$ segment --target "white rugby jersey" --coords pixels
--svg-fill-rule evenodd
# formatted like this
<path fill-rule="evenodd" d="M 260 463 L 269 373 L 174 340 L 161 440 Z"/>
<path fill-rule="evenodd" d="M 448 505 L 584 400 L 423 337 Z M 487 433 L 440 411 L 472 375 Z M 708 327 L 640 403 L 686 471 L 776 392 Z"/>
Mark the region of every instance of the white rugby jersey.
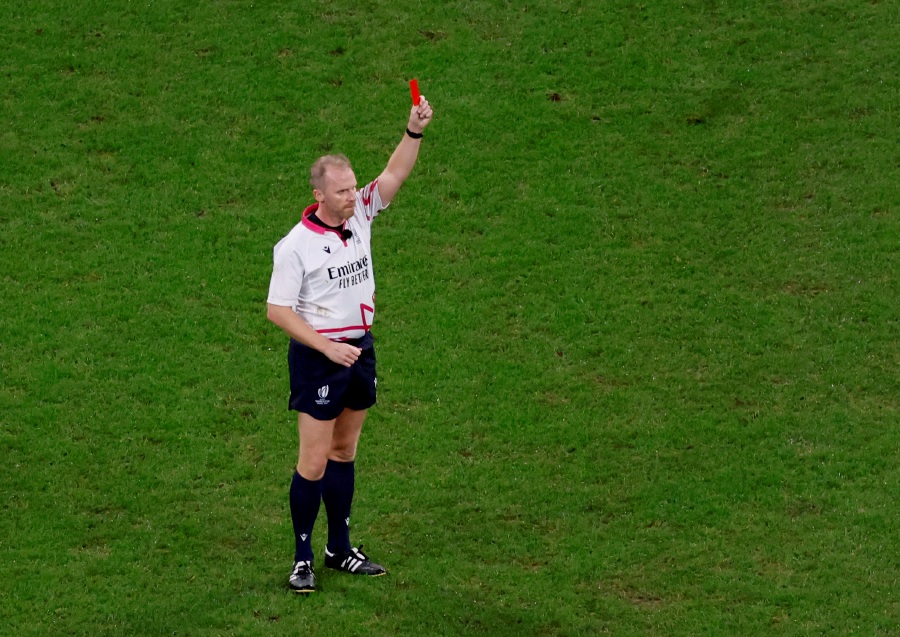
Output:
<path fill-rule="evenodd" d="M 307 217 L 318 209 L 318 202 L 304 210 L 301 221 L 274 248 L 274 266 L 269 288 L 268 303 L 291 308 L 317 331 L 333 340 L 355 339 L 364 335 L 373 323 L 375 311 L 375 287 L 371 253 L 371 222 L 385 206 L 382 203 L 376 180 L 357 191 L 354 215 L 346 221 L 340 230 L 328 229 L 314 223 Z M 348 229 L 353 235 L 345 240 L 341 235 Z"/>

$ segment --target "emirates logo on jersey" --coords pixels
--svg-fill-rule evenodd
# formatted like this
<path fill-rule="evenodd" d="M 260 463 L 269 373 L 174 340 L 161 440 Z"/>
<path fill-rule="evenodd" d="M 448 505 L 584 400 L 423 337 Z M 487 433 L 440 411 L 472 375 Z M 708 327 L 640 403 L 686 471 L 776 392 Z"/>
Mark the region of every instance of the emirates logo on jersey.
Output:
<path fill-rule="evenodd" d="M 355 261 L 348 261 L 345 265 L 337 267 L 327 267 L 328 277 L 332 280 L 344 277 L 349 277 L 355 274 L 368 271 L 369 265 L 369 260 L 368 256 L 363 256 L 362 258 Z"/>

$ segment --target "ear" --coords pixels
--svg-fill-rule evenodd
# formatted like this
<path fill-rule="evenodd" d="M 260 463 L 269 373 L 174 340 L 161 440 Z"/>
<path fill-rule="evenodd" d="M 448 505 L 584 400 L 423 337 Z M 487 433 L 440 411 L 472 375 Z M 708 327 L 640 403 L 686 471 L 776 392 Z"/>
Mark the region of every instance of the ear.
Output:
<path fill-rule="evenodd" d="M 321 190 L 317 189 L 313 189 L 313 194 L 316 201 L 320 203 L 324 200 L 325 196 L 323 192 Z"/>

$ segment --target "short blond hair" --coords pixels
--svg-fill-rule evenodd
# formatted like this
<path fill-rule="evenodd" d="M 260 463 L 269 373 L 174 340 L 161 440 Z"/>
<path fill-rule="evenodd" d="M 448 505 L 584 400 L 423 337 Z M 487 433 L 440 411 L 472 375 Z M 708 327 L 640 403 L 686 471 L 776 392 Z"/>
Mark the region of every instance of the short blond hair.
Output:
<path fill-rule="evenodd" d="M 310 170 L 310 183 L 314 189 L 320 190 L 324 190 L 326 170 L 331 167 L 342 169 L 352 169 L 349 159 L 343 154 L 329 154 L 321 157 L 315 161 Z"/>

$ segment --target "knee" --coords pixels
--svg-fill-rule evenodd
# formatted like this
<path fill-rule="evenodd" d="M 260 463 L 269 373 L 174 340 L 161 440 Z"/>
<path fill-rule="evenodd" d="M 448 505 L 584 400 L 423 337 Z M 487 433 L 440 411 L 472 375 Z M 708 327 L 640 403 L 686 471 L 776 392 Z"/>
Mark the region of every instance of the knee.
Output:
<path fill-rule="evenodd" d="M 329 458 L 326 454 L 319 455 L 301 454 L 296 467 L 298 473 L 307 480 L 314 481 L 320 480 L 324 475 L 327 463 Z"/>
<path fill-rule="evenodd" d="M 340 462 L 349 462 L 354 461 L 357 452 L 358 436 L 350 435 L 335 435 L 332 440 L 328 454 L 328 458 Z"/>
<path fill-rule="evenodd" d="M 314 482 L 322 479 L 325 472 L 324 464 L 321 468 L 316 466 L 309 466 L 299 462 L 296 468 L 298 474 L 306 480 Z"/>
<path fill-rule="evenodd" d="M 356 444 L 351 445 L 333 446 L 329 455 L 329 459 L 339 462 L 351 462 L 355 460 L 356 452 Z"/>

